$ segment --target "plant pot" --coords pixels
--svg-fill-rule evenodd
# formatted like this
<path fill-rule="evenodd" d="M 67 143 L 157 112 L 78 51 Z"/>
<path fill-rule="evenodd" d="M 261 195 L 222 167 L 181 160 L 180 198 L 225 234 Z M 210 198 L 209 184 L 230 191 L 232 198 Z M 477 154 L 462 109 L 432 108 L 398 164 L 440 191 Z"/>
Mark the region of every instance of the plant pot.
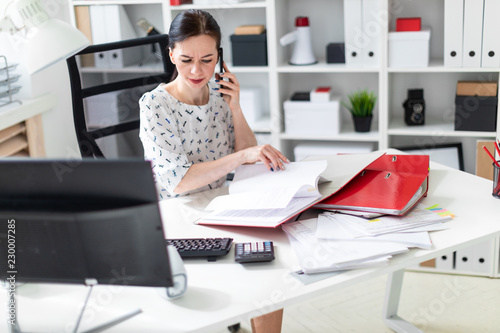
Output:
<path fill-rule="evenodd" d="M 363 117 L 352 116 L 354 125 L 354 130 L 357 132 L 369 132 L 371 127 L 372 117 L 373 116 Z"/>

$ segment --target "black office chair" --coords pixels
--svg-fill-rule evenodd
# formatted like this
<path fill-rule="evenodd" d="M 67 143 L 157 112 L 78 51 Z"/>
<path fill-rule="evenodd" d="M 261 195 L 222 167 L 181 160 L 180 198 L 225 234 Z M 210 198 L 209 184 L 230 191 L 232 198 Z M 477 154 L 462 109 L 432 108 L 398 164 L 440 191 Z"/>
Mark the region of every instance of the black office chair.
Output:
<path fill-rule="evenodd" d="M 96 140 L 113 135 L 123 135 L 127 132 L 134 131 L 133 139 L 142 148 L 138 135 L 139 124 L 138 101 L 143 92 L 148 91 L 161 82 L 169 82 L 174 71 L 174 66 L 171 62 L 167 52 L 168 35 L 161 34 L 103 44 L 89 46 L 67 60 L 71 86 L 74 123 L 79 147 L 82 157 L 105 157 Z M 77 61 L 77 56 L 142 46 L 150 44 L 153 50 L 159 50 L 154 46 L 159 45 L 160 58 L 163 64 L 163 72 L 154 74 L 150 73 L 144 76 L 92 86 L 83 87 L 80 71 Z M 112 92 L 125 91 L 132 88 L 140 89 L 144 91 L 134 93 L 136 100 L 130 102 L 135 109 L 132 116 L 128 115 L 110 125 L 96 128 L 94 123 L 90 128 L 85 112 L 86 106 L 85 99 L 90 97 Z M 104 106 L 98 111 L 104 113 L 110 110 L 112 106 Z M 103 118 L 116 118 L 116 115 Z"/>

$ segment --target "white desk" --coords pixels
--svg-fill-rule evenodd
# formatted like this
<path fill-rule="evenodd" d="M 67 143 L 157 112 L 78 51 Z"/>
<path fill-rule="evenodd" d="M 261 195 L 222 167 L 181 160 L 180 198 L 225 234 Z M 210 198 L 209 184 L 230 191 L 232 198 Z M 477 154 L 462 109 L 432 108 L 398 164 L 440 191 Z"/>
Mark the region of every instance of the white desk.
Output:
<path fill-rule="evenodd" d="M 490 181 L 459 171 L 431 164 L 429 196 L 423 200 L 427 204 L 439 204 L 456 214 L 456 218 L 451 221 L 451 229 L 430 233 L 435 248 L 431 250 L 415 249 L 391 259 L 388 266 L 372 269 L 353 270 L 304 286 L 289 274 L 296 260 L 288 241 L 281 229 L 265 229 L 238 227 L 211 227 L 194 225 L 191 221 L 205 213 L 201 210 L 212 196 L 223 193 L 223 189 L 162 202 L 161 207 L 168 238 L 189 237 L 231 237 L 237 242 L 260 240 L 272 240 L 275 244 L 276 261 L 268 263 L 240 265 L 234 262 L 233 253 L 215 262 L 202 260 L 186 261 L 189 289 L 183 297 L 174 301 L 165 300 L 155 288 L 108 286 L 96 286 L 91 297 L 91 303 L 84 316 L 81 330 L 92 327 L 138 307 L 142 308 L 143 313 L 105 332 L 208 332 L 283 308 L 295 303 L 370 279 L 381 274 L 390 274 L 385 316 L 390 317 L 396 315 L 404 268 L 435 257 L 500 236 L 500 201 L 491 196 L 492 185 Z M 66 332 L 75 320 L 86 295 L 85 286 L 46 285 L 31 284 L 18 288 L 18 318 L 22 330 L 37 332 L 48 331 Z M 390 325 L 407 325 L 395 319 L 386 321 Z M 5 304 L 6 294 L 2 291 L 0 304 Z"/>

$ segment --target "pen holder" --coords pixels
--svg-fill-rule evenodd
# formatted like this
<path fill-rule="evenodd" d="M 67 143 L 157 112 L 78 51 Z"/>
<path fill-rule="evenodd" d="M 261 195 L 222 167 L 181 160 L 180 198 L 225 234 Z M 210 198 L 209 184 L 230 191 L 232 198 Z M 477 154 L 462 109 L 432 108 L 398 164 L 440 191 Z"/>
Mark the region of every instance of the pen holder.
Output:
<path fill-rule="evenodd" d="M 499 164 L 500 164 L 500 161 L 498 161 L 493 163 L 493 191 L 492 193 L 493 197 L 498 198 L 500 199 L 500 167 L 496 165 Z"/>

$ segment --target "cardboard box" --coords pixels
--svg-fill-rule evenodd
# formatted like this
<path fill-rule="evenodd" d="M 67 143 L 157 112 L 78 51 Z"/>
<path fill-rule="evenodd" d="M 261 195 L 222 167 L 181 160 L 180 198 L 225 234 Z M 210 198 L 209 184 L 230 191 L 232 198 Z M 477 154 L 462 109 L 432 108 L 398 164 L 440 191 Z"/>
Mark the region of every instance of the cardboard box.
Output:
<path fill-rule="evenodd" d="M 498 87 L 497 82 L 492 82 L 470 81 L 457 81 L 457 88 L 456 95 L 461 96 L 475 96 L 473 95 L 482 96 L 497 96 Z"/>
<path fill-rule="evenodd" d="M 302 101 L 285 101 L 284 104 L 285 131 L 287 134 L 296 135 L 333 136 L 340 134 L 340 126 L 341 124 L 339 108 L 340 104 L 340 98 L 332 98 L 331 102 L 325 102 L 317 103 Z"/>
<path fill-rule="evenodd" d="M 429 44 L 431 32 L 429 28 L 421 31 L 393 32 L 389 32 L 389 67 L 427 67 L 429 63 Z"/>
<path fill-rule="evenodd" d="M 232 47 L 232 56 L 233 66 L 267 66 L 267 40 L 265 32 L 264 34 L 248 35 L 236 35 L 234 34 L 230 36 Z"/>
<path fill-rule="evenodd" d="M 497 97 L 477 96 L 456 96 L 455 103 L 455 130 L 468 131 L 488 131 L 492 132 L 496 131 L 497 115 L 497 107 L 498 99 Z"/>
<path fill-rule="evenodd" d="M 235 30 L 234 34 L 237 35 L 244 35 L 261 34 L 265 32 L 265 26 L 263 25 L 241 25 L 243 26 L 238 26 Z"/>
<path fill-rule="evenodd" d="M 493 180 L 493 163 L 491 159 L 482 148 L 484 145 L 488 149 L 493 156 L 495 156 L 495 150 L 494 141 L 479 141 L 479 139 L 476 143 L 476 169 L 475 171 L 476 175 L 485 178 L 489 180 Z"/>

